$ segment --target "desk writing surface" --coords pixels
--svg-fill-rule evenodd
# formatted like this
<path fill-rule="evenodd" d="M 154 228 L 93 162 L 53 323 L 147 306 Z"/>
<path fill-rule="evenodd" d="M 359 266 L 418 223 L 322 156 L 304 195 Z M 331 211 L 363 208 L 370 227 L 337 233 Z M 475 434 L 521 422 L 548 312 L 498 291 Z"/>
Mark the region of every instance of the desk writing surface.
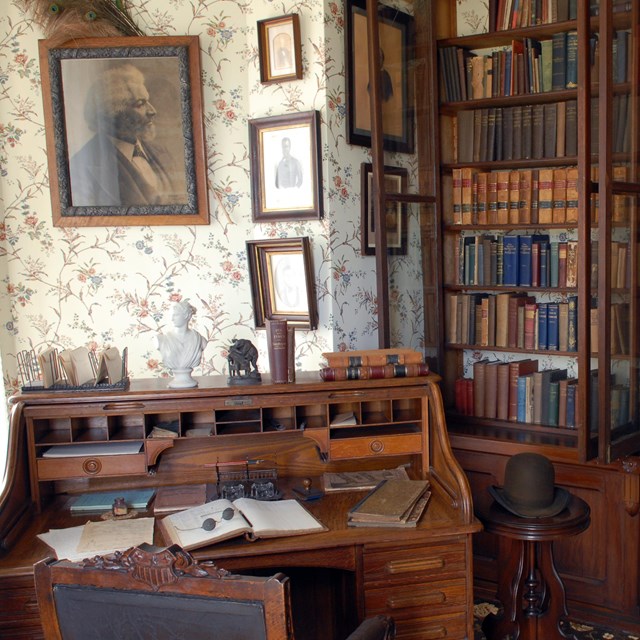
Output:
<path fill-rule="evenodd" d="M 456 533 L 461 535 L 476 532 L 481 528 L 477 522 L 465 526 L 458 523 L 458 514 L 437 495 L 433 495 L 417 529 L 351 528 L 346 526 L 347 512 L 366 492 L 359 491 L 327 494 L 318 501 L 304 503 L 306 507 L 328 527 L 330 531 L 314 534 L 285 537 L 252 542 L 242 539 L 235 539 L 194 550 L 193 555 L 199 558 L 242 558 L 331 549 L 339 547 L 351 547 L 362 544 L 377 544 L 410 545 L 449 536 L 454 528 Z M 58 497 L 42 514 L 35 516 L 19 542 L 9 553 L 0 558 L 0 575 L 30 575 L 35 562 L 53 554 L 49 547 L 36 538 L 37 534 L 53 528 L 57 529 L 80 525 L 90 520 L 99 520 L 99 515 L 70 515 L 68 498 Z M 155 543 L 159 545 L 165 544 L 156 526 Z M 283 497 L 294 497 L 286 488 Z M 140 511 L 141 518 L 152 514 L 148 512 Z"/>

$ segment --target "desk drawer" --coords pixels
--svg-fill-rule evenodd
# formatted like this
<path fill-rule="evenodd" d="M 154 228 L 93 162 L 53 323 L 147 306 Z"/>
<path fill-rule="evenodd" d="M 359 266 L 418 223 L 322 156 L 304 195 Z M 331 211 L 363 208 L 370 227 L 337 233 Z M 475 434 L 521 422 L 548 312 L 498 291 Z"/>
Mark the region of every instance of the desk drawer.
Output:
<path fill-rule="evenodd" d="M 370 436 L 330 439 L 330 456 L 332 460 L 379 456 L 411 454 L 421 452 L 422 442 L 422 434 L 402 434 L 390 436 Z"/>
<path fill-rule="evenodd" d="M 406 584 L 398 584 L 384 588 L 366 588 L 365 603 L 368 615 L 379 613 L 387 613 L 395 617 L 397 616 L 422 614 L 426 611 L 433 612 L 440 610 L 455 608 L 462 609 L 466 603 L 466 585 L 464 577 L 450 580 L 435 582 L 426 582 L 422 584 L 412 584 L 409 589 Z"/>
<path fill-rule="evenodd" d="M 385 583 L 402 584 L 440 580 L 444 578 L 465 575 L 466 568 L 464 544 L 444 544 L 442 545 L 430 545 L 405 549 L 401 554 L 397 549 L 386 551 L 365 551 L 364 558 L 364 571 L 366 584 Z"/>
<path fill-rule="evenodd" d="M 146 474 L 146 460 L 145 453 L 131 455 L 79 457 L 42 459 L 37 460 L 38 481 L 66 479 L 74 477 L 98 477 L 128 474 Z"/>
<path fill-rule="evenodd" d="M 396 620 L 396 627 L 397 629 L 396 640 L 458 640 L 471 637 L 467 632 L 467 624 L 466 617 L 463 611 L 438 616 L 423 617 L 421 618 L 413 617 L 405 619 L 400 618 Z"/>

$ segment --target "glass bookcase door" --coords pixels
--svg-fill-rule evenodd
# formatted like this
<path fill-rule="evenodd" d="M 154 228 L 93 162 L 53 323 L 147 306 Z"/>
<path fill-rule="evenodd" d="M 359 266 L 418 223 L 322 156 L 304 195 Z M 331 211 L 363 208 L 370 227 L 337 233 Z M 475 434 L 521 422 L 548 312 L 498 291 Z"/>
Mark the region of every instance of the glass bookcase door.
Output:
<path fill-rule="evenodd" d="M 638 163 L 640 148 L 640 90 L 638 74 L 640 70 L 640 8 L 636 2 L 622 6 L 612 0 L 602 0 L 599 4 L 596 36 L 599 80 L 592 89 L 597 95 L 598 105 L 597 114 L 591 114 L 598 121 L 597 150 L 597 167 L 598 202 L 592 213 L 592 291 L 590 317 L 591 358 L 589 368 L 589 392 L 587 401 L 588 427 L 591 438 L 597 440 L 598 457 L 606 462 L 640 451 L 639 358 L 639 302 L 640 280 L 639 249 L 640 175 Z"/>

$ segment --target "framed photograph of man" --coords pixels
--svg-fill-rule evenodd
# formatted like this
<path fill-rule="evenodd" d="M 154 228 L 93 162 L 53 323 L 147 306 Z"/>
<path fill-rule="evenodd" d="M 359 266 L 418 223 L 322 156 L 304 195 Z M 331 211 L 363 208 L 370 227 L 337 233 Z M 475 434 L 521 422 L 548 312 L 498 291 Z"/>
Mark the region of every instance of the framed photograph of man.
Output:
<path fill-rule="evenodd" d="M 267 320 L 280 319 L 297 328 L 314 330 L 317 326 L 317 308 L 312 266 L 310 242 L 308 237 L 247 241 L 249 271 L 251 280 L 255 324 L 256 328 L 264 328 Z"/>
<path fill-rule="evenodd" d="M 125 37 L 80 39 L 52 49 L 44 39 L 39 45 L 52 211 L 54 226 L 96 226 L 209 224 L 200 73 L 200 49 L 197 35 L 172 37 Z"/>
<path fill-rule="evenodd" d="M 414 148 L 414 99 L 409 76 L 410 65 L 413 55 L 413 17 L 403 12 L 385 5 L 379 5 L 378 19 L 379 23 L 380 62 L 381 66 L 379 80 L 380 85 L 383 135 L 383 146 L 385 150 L 412 153 Z M 366 0 L 346 0 L 345 13 L 345 30 L 347 121 L 347 141 L 351 144 L 370 147 L 372 123 L 370 109 L 370 85 L 368 59 L 368 41 Z"/>
<path fill-rule="evenodd" d="M 375 233 L 376 229 L 372 196 L 372 184 L 373 180 L 372 165 L 368 163 L 361 163 L 361 250 L 363 255 L 375 255 Z M 408 223 L 406 207 L 405 203 L 391 200 L 387 200 L 385 214 L 383 218 L 386 234 L 387 252 L 392 255 L 405 255 L 407 251 L 407 227 Z M 408 180 L 408 170 L 400 167 L 384 166 L 384 188 L 386 194 L 401 194 L 406 192 Z"/>
<path fill-rule="evenodd" d="M 302 78 L 301 46 L 300 23 L 298 14 L 292 14 L 258 21 L 258 39 L 261 82 L 265 84 L 290 81 Z"/>
<path fill-rule="evenodd" d="M 319 113 L 315 111 L 303 112 L 249 120 L 253 217 L 254 222 L 295 220 L 321 218 L 322 206 Z"/>

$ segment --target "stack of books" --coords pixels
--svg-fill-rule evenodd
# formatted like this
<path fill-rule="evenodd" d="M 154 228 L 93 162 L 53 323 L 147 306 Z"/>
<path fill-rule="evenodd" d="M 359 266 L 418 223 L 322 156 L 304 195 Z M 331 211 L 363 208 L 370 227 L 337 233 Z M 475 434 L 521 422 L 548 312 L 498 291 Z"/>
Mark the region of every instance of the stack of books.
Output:
<path fill-rule="evenodd" d="M 425 363 L 422 352 L 407 348 L 392 348 L 388 349 L 377 349 L 357 351 L 331 352 L 322 354 L 328 365 L 320 369 L 320 377 L 325 381 L 335 381 L 424 376 L 429 374 L 429 365 Z"/>
<path fill-rule="evenodd" d="M 391 478 L 381 482 L 349 511 L 347 523 L 349 527 L 416 527 L 419 520 L 425 510 L 431 495 L 429 480 L 408 480 Z"/>

